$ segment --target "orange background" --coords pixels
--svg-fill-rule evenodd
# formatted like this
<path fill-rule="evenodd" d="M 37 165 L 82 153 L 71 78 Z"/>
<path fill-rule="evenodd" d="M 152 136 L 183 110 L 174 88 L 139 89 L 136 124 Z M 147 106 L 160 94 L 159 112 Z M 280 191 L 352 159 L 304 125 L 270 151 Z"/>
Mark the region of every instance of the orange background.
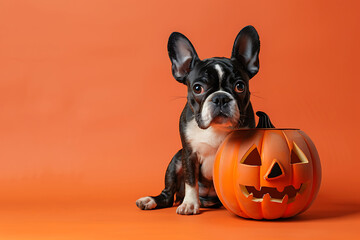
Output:
<path fill-rule="evenodd" d="M 358 1 L 180 1 L 80 0 L 72 1 L 52 0 L 10 1 L 0 0 L 0 239 L 91 239 L 180 238 L 191 237 L 204 238 L 233 237 L 278 239 L 290 237 L 294 239 L 319 237 L 334 238 L 359 236 L 360 210 L 359 176 L 360 162 L 358 157 L 360 112 L 359 105 L 360 74 L 358 65 L 360 53 L 360 6 Z M 290 220 L 270 222 L 250 221 L 232 216 L 225 209 L 205 210 L 198 216 L 177 216 L 174 208 L 152 211 L 139 211 L 135 205 L 135 200 L 142 196 L 158 194 L 162 189 L 165 169 L 172 156 L 180 147 L 178 120 L 186 99 L 186 87 L 173 80 L 166 47 L 171 31 L 180 31 L 192 41 L 200 58 L 219 56 L 229 57 L 235 37 L 241 28 L 249 24 L 254 25 L 259 33 L 261 42 L 260 71 L 251 81 L 253 109 L 267 111 L 276 127 L 297 127 L 305 131 L 316 144 L 322 161 L 323 179 L 318 199 L 306 213 Z"/>

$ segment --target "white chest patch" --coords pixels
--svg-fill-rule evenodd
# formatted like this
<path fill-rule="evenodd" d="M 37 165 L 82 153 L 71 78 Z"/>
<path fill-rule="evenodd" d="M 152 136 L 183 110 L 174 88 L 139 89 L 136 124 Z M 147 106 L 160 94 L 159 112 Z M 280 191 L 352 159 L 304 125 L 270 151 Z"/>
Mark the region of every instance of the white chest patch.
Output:
<path fill-rule="evenodd" d="M 211 126 L 207 129 L 203 129 L 199 128 L 194 118 L 187 124 L 185 132 L 186 138 L 190 144 L 193 152 L 197 154 L 199 160 L 201 165 L 201 172 L 203 176 L 210 180 L 212 179 L 213 165 L 216 153 L 218 148 L 225 138 L 230 132 L 232 130 L 223 128 L 216 129 Z"/>

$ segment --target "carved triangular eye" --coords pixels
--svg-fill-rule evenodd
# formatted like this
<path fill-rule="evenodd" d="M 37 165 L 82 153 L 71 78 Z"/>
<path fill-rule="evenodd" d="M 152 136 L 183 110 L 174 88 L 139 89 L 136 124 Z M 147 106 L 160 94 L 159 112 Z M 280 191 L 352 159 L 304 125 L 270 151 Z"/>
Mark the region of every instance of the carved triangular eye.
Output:
<path fill-rule="evenodd" d="M 247 151 L 247 152 L 244 156 L 240 162 L 241 163 L 246 165 L 257 166 L 261 166 L 261 158 L 258 150 L 255 144 Z"/>
<path fill-rule="evenodd" d="M 309 162 L 306 156 L 296 144 L 297 143 L 293 142 L 293 146 L 294 146 L 291 152 L 291 164 L 309 163 L 307 162 Z"/>

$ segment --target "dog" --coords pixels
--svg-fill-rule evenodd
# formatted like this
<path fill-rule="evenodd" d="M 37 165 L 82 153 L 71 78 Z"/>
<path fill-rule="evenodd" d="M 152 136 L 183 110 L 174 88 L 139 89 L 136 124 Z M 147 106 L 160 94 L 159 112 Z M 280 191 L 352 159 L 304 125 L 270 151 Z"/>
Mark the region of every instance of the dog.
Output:
<path fill-rule="evenodd" d="M 260 41 L 256 29 L 252 26 L 247 26 L 238 33 L 233 46 L 231 58 L 217 57 L 200 60 L 191 42 L 183 34 L 175 32 L 170 35 L 168 43 L 168 52 L 172 65 L 172 74 L 177 81 L 186 85 L 188 89 L 187 102 L 181 114 L 179 124 L 182 149 L 177 152 L 168 165 L 165 176 L 165 188 L 159 195 L 140 198 L 136 202 L 137 207 L 144 210 L 169 207 L 173 206 L 174 200 L 179 204 L 176 211 L 178 214 L 185 215 L 199 214 L 201 207 L 218 207 L 222 206 L 216 194 L 212 181 L 214 159 L 218 148 L 228 134 L 235 129 L 242 128 L 255 128 L 254 112 L 250 101 L 249 80 L 256 75 L 259 69 L 259 59 Z"/>

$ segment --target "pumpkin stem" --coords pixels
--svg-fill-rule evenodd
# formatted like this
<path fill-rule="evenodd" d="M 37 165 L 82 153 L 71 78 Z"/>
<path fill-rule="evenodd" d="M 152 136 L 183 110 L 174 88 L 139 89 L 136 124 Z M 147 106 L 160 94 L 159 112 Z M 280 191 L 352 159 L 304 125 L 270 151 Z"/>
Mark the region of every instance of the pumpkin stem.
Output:
<path fill-rule="evenodd" d="M 257 111 L 256 114 L 259 118 L 258 125 L 257 124 L 256 128 L 275 128 L 275 127 L 271 122 L 269 117 L 266 113 L 261 111 Z"/>

